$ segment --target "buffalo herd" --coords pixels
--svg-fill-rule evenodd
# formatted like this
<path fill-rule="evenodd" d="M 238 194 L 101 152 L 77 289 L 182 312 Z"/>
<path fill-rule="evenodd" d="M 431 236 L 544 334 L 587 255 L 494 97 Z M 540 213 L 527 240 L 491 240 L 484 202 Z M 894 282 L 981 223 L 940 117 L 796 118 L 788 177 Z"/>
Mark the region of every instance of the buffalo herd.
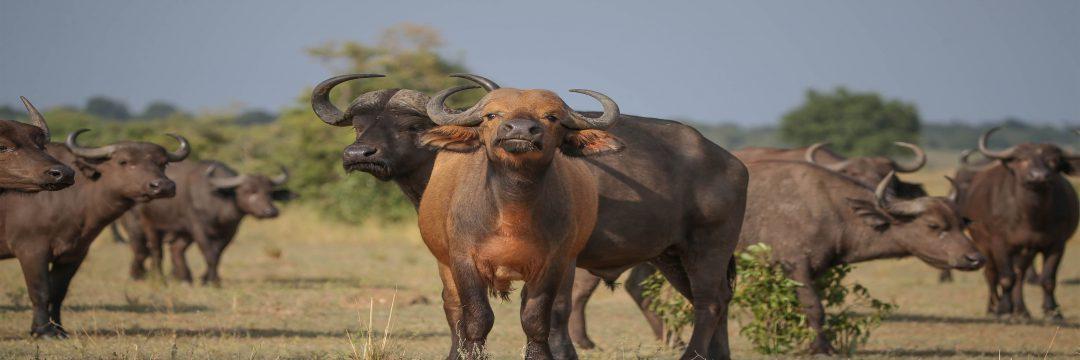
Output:
<path fill-rule="evenodd" d="M 342 83 L 384 75 L 352 74 L 329 78 L 313 88 L 310 102 L 316 116 L 328 125 L 354 128 L 355 141 L 343 149 L 343 168 L 395 183 L 417 210 L 420 235 L 438 265 L 445 316 L 450 333 L 448 359 L 484 357 L 485 342 L 495 320 L 489 297 L 508 298 L 514 281 L 522 281 L 520 314 L 527 359 L 575 359 L 575 347 L 594 348 L 586 329 L 585 305 L 601 281 L 611 286 L 629 269 L 625 287 L 658 337 L 662 335 L 663 320 L 651 310 L 640 281 L 658 271 L 693 307 L 693 328 L 682 359 L 730 359 L 727 320 L 735 285 L 734 253 L 760 242 L 772 247 L 771 259 L 792 279 L 807 285 L 836 265 L 911 256 L 942 270 L 946 280 L 950 269 L 969 271 L 983 268 L 988 289 L 987 312 L 998 316 L 1029 317 L 1021 286 L 1027 273 L 1043 289 L 1043 312 L 1052 321 L 1064 319 L 1054 293 L 1065 244 L 1078 227 L 1078 196 L 1064 175 L 1080 174 L 1080 156 L 1050 143 L 1025 143 L 997 151 L 989 147 L 990 129 L 974 145 L 985 160 L 972 164 L 965 152 L 948 196 L 930 196 L 921 184 L 902 181 L 896 174 L 919 171 L 927 162 L 927 154 L 915 144 L 895 142 L 916 155 L 911 163 L 880 156 L 844 158 L 823 143 L 792 149 L 750 147 L 730 153 L 681 122 L 622 114 L 613 98 L 592 90 L 569 90 L 599 101 L 603 112 L 577 112 L 552 91 L 503 88 L 491 80 L 474 74 L 452 74 L 471 83 L 430 95 L 411 89 L 383 89 L 363 93 L 342 109 L 330 102 L 331 90 Z M 78 144 L 84 129 L 70 133 L 64 143 L 51 143 L 47 121 L 24 97 L 31 124 L 0 119 L 0 259 L 18 259 L 32 305 L 32 337 L 66 338 L 60 312 L 69 286 L 95 238 L 108 226 L 133 249 L 130 277 L 163 276 L 164 251 L 170 253 L 174 280 L 193 282 L 184 254 L 193 242 L 209 265 L 200 282 L 220 287 L 219 263 L 244 217 L 273 218 L 280 213 L 275 204 L 297 196 L 284 187 L 289 175 L 283 166 L 279 175 L 240 174 L 221 162 L 185 160 L 193 150 L 183 136 L 168 134 L 180 144 L 175 151 L 150 142 L 124 141 L 93 147 Z M 822 330 L 825 315 L 821 297 L 808 285 L 795 291 L 815 335 L 809 349 L 814 353 L 834 352 Z M 471 89 L 485 92 L 476 104 L 460 110 L 444 105 L 449 97 Z M 1032 270 L 1035 255 L 1042 255 L 1042 269 Z"/>

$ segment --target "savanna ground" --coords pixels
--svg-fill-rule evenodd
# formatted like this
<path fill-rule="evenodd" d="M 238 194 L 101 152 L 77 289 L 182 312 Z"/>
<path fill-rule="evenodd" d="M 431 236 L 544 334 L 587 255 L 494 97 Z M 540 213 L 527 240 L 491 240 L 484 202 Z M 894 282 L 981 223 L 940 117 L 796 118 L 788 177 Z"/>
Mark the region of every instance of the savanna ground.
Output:
<path fill-rule="evenodd" d="M 225 257 L 223 267 L 224 286 L 220 289 L 151 281 L 135 282 L 128 279 L 129 249 L 105 235 L 94 244 L 87 262 L 75 279 L 65 307 L 65 325 L 74 335 L 67 341 L 29 340 L 30 308 L 21 274 L 15 260 L 0 263 L 0 358 L 351 358 L 364 347 L 369 318 L 374 320 L 374 347 L 379 347 L 387 329 L 390 335 L 386 347 L 395 357 L 431 359 L 444 357 L 450 338 L 441 308 L 440 287 L 434 263 L 411 223 L 386 227 L 349 225 L 323 221 L 310 209 L 293 205 L 279 219 L 267 221 L 248 220 Z M 1080 240 L 1073 240 L 1059 275 L 1058 297 L 1068 321 L 1060 325 L 1041 321 L 1041 291 L 1030 285 L 1024 290 L 1035 320 L 1024 322 L 1000 321 L 984 314 L 986 293 L 981 273 L 957 273 L 955 284 L 938 284 L 937 271 L 913 259 L 881 261 L 857 265 L 850 279 L 866 285 L 876 297 L 897 303 L 900 309 L 874 332 L 868 344 L 856 355 L 860 358 L 914 357 L 927 358 L 1031 358 L 1080 356 Z M 679 353 L 659 347 L 629 297 L 622 291 L 599 290 L 588 307 L 590 331 L 602 350 L 579 351 L 584 359 L 674 358 Z M 489 342 L 493 358 L 520 358 L 524 342 L 515 302 L 493 302 L 497 320 Z M 945 193 L 944 171 L 925 171 L 905 178 L 926 183 L 933 194 Z M 731 328 L 734 355 L 738 358 L 756 357 L 747 341 L 739 337 L 737 318 Z M 188 254 L 197 274 L 202 272 L 200 256 L 194 249 Z"/>

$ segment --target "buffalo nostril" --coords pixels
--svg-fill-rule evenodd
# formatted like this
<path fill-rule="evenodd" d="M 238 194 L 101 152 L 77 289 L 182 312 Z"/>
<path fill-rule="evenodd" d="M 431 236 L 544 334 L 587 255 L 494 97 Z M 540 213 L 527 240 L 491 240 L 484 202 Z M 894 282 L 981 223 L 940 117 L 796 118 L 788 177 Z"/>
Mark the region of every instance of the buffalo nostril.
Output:
<path fill-rule="evenodd" d="M 531 134 L 535 135 L 540 133 L 541 132 L 541 128 L 538 126 L 534 126 L 536 125 L 529 127 L 528 132 Z"/>
<path fill-rule="evenodd" d="M 364 149 L 361 154 L 365 157 L 369 157 L 377 153 L 378 151 L 378 149 L 372 148 L 368 149 Z"/>
<path fill-rule="evenodd" d="M 965 256 L 963 257 L 974 265 L 978 265 L 983 263 L 985 261 L 985 257 L 982 255 L 978 253 L 971 253 L 964 255 Z"/>
<path fill-rule="evenodd" d="M 157 180 L 153 180 L 155 181 L 151 181 L 148 186 L 149 186 L 150 189 L 159 189 L 161 186 L 161 182 Z"/>
<path fill-rule="evenodd" d="M 65 176 L 64 171 L 58 168 L 51 168 L 45 172 L 47 176 L 48 176 L 56 180 L 60 180 Z"/>

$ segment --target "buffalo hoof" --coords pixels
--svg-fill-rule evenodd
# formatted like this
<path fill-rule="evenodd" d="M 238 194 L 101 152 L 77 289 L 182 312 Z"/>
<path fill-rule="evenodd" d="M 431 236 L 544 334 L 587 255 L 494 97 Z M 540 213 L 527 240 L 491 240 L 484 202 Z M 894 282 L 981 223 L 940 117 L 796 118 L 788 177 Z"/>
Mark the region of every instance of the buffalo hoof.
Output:
<path fill-rule="evenodd" d="M 953 276 L 951 271 L 945 270 L 946 271 L 942 271 L 939 275 L 939 283 L 950 283 L 954 282 Z"/>
<path fill-rule="evenodd" d="M 1060 308 L 1056 308 L 1054 309 L 1044 310 L 1045 317 L 1052 322 L 1056 324 L 1062 324 L 1066 321 Z"/>
<path fill-rule="evenodd" d="M 584 339 L 575 339 L 573 342 L 577 347 L 581 349 L 587 350 L 596 349 L 596 344 L 590 339 L 586 338 Z"/>
<path fill-rule="evenodd" d="M 31 331 L 31 336 L 36 339 L 61 340 L 69 338 L 68 333 L 59 325 L 50 324 L 41 328 Z"/>
<path fill-rule="evenodd" d="M 809 353 L 813 355 L 832 355 L 836 353 L 836 350 L 832 346 L 832 345 L 825 341 L 816 341 L 810 346 Z"/>

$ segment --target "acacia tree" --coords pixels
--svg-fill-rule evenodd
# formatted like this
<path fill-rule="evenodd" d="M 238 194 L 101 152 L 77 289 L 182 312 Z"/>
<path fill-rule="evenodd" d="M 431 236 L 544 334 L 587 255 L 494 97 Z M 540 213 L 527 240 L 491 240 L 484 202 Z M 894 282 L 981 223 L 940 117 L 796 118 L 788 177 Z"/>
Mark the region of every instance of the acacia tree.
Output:
<path fill-rule="evenodd" d="M 805 103 L 785 114 L 781 120 L 781 136 L 788 143 L 801 146 L 823 141 L 831 142 L 834 149 L 852 155 L 874 155 L 887 154 L 895 151 L 894 141 L 918 142 L 920 127 L 920 119 L 915 105 L 894 99 L 884 99 L 876 92 L 855 92 L 839 86 L 832 92 L 821 92 L 811 89 L 807 91 Z"/>

